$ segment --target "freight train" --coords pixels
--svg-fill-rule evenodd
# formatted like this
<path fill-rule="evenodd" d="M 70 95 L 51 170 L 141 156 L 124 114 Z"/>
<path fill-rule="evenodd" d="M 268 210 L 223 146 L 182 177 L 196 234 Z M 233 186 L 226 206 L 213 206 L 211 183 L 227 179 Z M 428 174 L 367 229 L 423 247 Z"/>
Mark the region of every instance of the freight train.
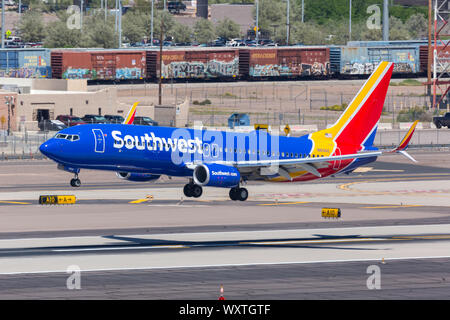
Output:
<path fill-rule="evenodd" d="M 351 41 L 345 46 L 300 46 L 278 47 L 200 47 L 165 47 L 162 54 L 161 73 L 159 63 L 159 49 L 44 49 L 40 48 L 26 49 L 0 49 L 0 77 L 71 79 L 86 79 L 91 83 L 111 81 L 119 83 L 133 81 L 157 82 L 160 76 L 165 81 L 197 81 L 257 80 L 322 79 L 336 78 L 363 77 L 370 75 L 379 61 L 391 61 L 395 63 L 394 75 L 405 77 L 417 77 L 426 75 L 427 70 L 428 52 L 426 41 Z M 450 57 L 450 48 L 438 45 L 438 51 L 444 50 Z"/>

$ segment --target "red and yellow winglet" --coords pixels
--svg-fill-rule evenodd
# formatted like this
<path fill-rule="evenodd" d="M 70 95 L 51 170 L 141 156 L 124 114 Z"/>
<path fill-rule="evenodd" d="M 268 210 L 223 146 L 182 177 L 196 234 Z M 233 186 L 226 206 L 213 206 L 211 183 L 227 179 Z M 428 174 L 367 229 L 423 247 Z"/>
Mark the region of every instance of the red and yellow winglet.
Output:
<path fill-rule="evenodd" d="M 406 150 L 412 137 L 415 130 L 416 126 L 419 121 L 417 119 L 411 126 L 410 128 L 398 146 L 394 149 L 389 152 L 396 152 L 400 153 L 405 156 L 411 160 L 415 162 L 417 162 L 414 158 L 409 155 L 405 150 Z"/>
<path fill-rule="evenodd" d="M 135 102 L 128 113 L 123 123 L 124 124 L 133 124 L 135 116 L 137 106 L 139 103 L 140 102 Z"/>

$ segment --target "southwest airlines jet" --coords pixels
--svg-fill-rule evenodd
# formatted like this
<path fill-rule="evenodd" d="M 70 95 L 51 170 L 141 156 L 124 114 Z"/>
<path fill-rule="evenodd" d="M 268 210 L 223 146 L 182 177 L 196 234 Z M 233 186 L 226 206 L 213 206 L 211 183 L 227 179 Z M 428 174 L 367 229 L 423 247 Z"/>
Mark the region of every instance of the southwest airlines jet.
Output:
<path fill-rule="evenodd" d="M 87 124 L 66 128 L 41 145 L 40 151 L 58 164 L 58 168 L 72 173 L 76 176 L 71 181 L 72 187 L 79 187 L 81 183 L 78 177 L 80 169 L 106 170 L 115 171 L 118 177 L 132 181 L 149 181 L 158 179 L 162 175 L 188 177 L 190 181 L 184 187 L 183 192 L 186 197 L 201 197 L 203 186 L 229 188 L 229 195 L 232 200 L 246 201 L 249 192 L 242 185 L 251 180 L 263 180 L 271 182 L 295 182 L 306 181 L 343 173 L 350 173 L 358 167 L 374 161 L 383 154 L 396 152 L 401 153 L 414 161 L 405 151 L 413 134 L 417 122 L 414 123 L 398 147 L 388 152 L 382 152 L 373 146 L 377 125 L 381 115 L 393 68 L 393 63 L 381 62 L 334 125 L 326 129 L 299 137 L 292 137 L 272 135 L 262 130 L 256 130 L 249 133 L 243 133 L 197 129 L 132 125 L 137 103 L 135 103 L 123 124 Z"/>

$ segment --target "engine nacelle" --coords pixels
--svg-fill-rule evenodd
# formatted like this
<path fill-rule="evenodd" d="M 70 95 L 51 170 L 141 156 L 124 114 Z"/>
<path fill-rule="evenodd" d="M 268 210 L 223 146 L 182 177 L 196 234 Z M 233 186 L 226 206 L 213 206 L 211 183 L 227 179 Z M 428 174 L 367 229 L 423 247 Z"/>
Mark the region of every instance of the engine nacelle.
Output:
<path fill-rule="evenodd" d="M 121 172 L 116 172 L 116 175 L 121 179 L 132 181 L 146 182 L 147 181 L 156 180 L 161 176 L 159 175 L 149 174 L 143 173 L 139 173 Z"/>
<path fill-rule="evenodd" d="M 239 185 L 240 179 L 240 173 L 235 167 L 216 164 L 201 164 L 196 166 L 194 170 L 193 177 L 195 183 L 201 186 L 228 187 L 234 187 Z"/>

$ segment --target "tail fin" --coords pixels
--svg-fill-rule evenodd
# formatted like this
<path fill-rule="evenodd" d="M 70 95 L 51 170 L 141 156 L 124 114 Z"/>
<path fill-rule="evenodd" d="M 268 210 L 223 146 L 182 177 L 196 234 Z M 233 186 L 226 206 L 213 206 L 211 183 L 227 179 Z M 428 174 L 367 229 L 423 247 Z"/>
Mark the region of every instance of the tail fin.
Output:
<path fill-rule="evenodd" d="M 389 153 L 393 153 L 395 152 L 399 153 L 403 155 L 414 162 L 417 162 L 413 157 L 406 152 L 406 150 L 412 137 L 415 130 L 416 126 L 419 121 L 420 120 L 416 120 L 411 126 L 410 128 L 398 146 L 394 149 L 389 152 Z"/>
<path fill-rule="evenodd" d="M 134 119 L 136 111 L 137 106 L 139 103 L 140 102 L 135 102 L 129 111 L 123 123 L 124 124 L 133 124 Z"/>
<path fill-rule="evenodd" d="M 337 121 L 334 125 L 329 128 L 322 131 L 328 137 L 332 138 L 340 149 L 353 149 L 347 151 L 357 151 L 364 147 L 363 144 L 367 144 L 371 137 L 374 133 L 382 112 L 383 107 L 393 69 L 393 63 L 389 62 L 380 62 L 380 63 Z"/>

